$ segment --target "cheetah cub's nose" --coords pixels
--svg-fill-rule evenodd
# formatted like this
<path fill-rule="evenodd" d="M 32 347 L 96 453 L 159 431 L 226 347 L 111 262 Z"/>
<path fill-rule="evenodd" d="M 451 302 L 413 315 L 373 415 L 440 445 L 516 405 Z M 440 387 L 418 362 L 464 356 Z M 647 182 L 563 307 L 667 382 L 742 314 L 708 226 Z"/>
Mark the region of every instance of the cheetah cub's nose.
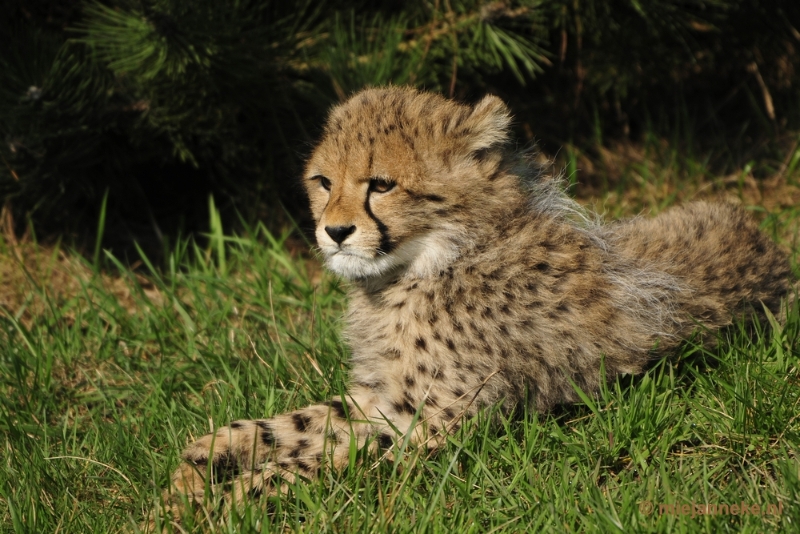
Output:
<path fill-rule="evenodd" d="M 325 228 L 326 233 L 338 244 L 341 245 L 344 240 L 355 231 L 356 227 L 354 224 L 350 226 L 337 226 L 333 227 L 327 226 Z"/>

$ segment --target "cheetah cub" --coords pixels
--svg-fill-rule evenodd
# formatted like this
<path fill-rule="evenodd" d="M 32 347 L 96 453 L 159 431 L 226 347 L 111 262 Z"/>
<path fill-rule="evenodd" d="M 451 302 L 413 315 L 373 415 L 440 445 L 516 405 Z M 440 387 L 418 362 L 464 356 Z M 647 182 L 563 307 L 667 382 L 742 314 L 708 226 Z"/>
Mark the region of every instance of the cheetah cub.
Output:
<path fill-rule="evenodd" d="M 642 372 L 651 361 L 668 353 L 699 328 L 711 332 L 765 307 L 776 314 L 789 288 L 790 272 L 787 256 L 757 228 L 740 208 L 727 204 L 692 203 L 647 220 L 642 218 L 604 225 L 585 215 L 564 193 L 557 180 L 541 176 L 526 158 L 509 150 L 509 109 L 497 98 L 489 95 L 472 107 L 405 87 L 365 89 L 331 111 L 320 142 L 311 155 L 303 178 L 315 220 L 317 241 L 328 268 L 350 282 L 346 335 L 352 351 L 352 384 L 346 396 L 267 419 L 236 421 L 188 446 L 172 481 L 172 492 L 202 502 L 207 481 L 218 494 L 237 500 L 279 490 L 283 481 L 315 476 L 323 463 L 336 467 L 347 463 L 351 446 L 388 449 L 402 436 L 433 449 L 482 407 L 499 404 L 508 409 L 526 400 L 538 411 L 579 400 L 575 385 L 587 392 L 597 391 L 603 379 Z"/>

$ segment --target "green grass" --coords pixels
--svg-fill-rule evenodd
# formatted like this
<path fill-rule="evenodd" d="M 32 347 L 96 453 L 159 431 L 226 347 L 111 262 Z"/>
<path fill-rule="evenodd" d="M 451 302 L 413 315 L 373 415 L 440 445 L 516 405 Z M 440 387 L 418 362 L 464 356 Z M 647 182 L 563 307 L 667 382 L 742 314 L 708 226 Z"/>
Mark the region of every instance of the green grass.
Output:
<path fill-rule="evenodd" d="M 69 293 L 56 292 L 47 274 L 59 270 L 60 250 L 44 251 L 41 273 L 13 255 L 10 243 L 0 242 L 0 257 L 25 273 L 24 299 L 0 307 L 0 532 L 132 532 L 158 501 L 185 443 L 237 418 L 266 417 L 344 392 L 348 352 L 339 335 L 344 295 L 339 283 L 311 261 L 290 253 L 284 238 L 276 239 L 259 226 L 244 237 L 226 236 L 215 218 L 207 249 L 182 242 L 158 270 L 144 257 L 136 273 L 106 254 L 73 268 L 84 275 Z M 793 530 L 800 521 L 800 313 L 793 309 L 784 328 L 760 327 L 750 334 L 735 326 L 722 334 L 718 349 L 706 350 L 689 343 L 668 362 L 660 362 L 641 377 L 621 379 L 582 404 L 545 415 L 520 413 L 510 418 L 488 413 L 462 428 L 437 455 L 408 448 L 398 452 L 398 461 L 377 463 L 363 452 L 353 454 L 351 465 L 339 472 L 325 472 L 319 480 L 292 486 L 289 493 L 216 524 L 209 520 L 185 528 L 202 532 L 534 532 L 538 531 L 637 532 L 776 532 Z M 659 506 L 684 503 L 781 505 L 779 515 L 682 516 L 661 511 Z M 795 208 L 765 218 L 764 228 L 777 236 L 800 219 Z"/>

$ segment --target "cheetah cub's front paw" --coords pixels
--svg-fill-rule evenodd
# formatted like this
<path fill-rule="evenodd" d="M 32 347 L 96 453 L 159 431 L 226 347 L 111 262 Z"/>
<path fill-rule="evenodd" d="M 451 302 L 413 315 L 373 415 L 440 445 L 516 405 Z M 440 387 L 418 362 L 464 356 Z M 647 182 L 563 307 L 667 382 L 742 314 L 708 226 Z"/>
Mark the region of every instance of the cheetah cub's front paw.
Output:
<path fill-rule="evenodd" d="M 173 494 L 182 495 L 197 503 L 202 503 L 207 499 L 207 495 L 226 495 L 232 493 L 240 497 L 252 493 L 263 493 L 266 482 L 282 471 L 277 465 L 267 463 L 275 448 L 276 440 L 272 424 L 264 420 L 237 421 L 201 438 L 187 447 L 182 456 L 184 460 L 172 476 L 171 489 Z"/>

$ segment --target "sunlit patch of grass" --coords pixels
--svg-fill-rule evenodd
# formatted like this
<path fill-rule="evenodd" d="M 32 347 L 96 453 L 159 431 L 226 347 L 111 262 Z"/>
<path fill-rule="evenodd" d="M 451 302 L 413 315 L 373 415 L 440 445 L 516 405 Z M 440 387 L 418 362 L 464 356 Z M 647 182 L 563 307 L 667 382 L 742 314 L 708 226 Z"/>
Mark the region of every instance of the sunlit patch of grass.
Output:
<path fill-rule="evenodd" d="M 571 191 L 581 201 L 594 204 L 611 218 L 620 218 L 644 213 L 655 214 L 673 205 L 690 200 L 724 200 L 736 202 L 771 213 L 794 210 L 800 203 L 800 184 L 799 180 L 800 152 L 796 140 L 786 138 L 782 144 L 787 148 L 777 157 L 747 161 L 742 165 L 727 164 L 725 174 L 714 174 L 711 159 L 719 159 L 706 154 L 693 156 L 665 139 L 649 134 L 639 141 L 610 141 L 603 145 L 583 147 L 568 145 L 560 152 L 555 167 L 564 169 L 573 185 Z"/>

